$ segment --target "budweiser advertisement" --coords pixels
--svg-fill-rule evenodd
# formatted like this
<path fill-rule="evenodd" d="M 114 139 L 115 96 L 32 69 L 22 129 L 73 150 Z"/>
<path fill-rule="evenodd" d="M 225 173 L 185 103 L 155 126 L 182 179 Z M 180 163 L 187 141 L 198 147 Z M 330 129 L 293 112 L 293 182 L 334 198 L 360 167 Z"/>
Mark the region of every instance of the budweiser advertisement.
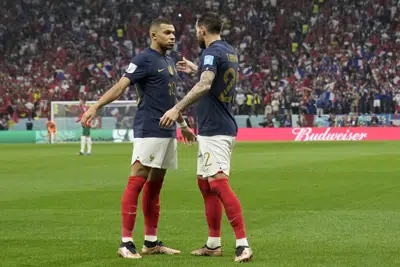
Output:
<path fill-rule="evenodd" d="M 400 140 L 400 127 L 373 127 L 369 128 L 365 127 L 357 127 L 353 128 L 240 128 L 237 136 L 236 141 L 295 141 L 299 142 L 312 141 L 356 141 L 379 140 Z M 180 141 L 183 138 L 178 130 L 178 137 Z"/>

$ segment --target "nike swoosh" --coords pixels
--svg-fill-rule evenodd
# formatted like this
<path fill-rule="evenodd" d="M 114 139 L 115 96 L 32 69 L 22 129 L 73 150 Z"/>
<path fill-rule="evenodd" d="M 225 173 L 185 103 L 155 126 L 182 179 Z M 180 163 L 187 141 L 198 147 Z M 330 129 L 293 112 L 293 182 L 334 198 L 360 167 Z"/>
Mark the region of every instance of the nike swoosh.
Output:
<path fill-rule="evenodd" d="M 161 72 L 165 70 L 165 68 L 161 69 L 158 69 L 158 72 Z"/>

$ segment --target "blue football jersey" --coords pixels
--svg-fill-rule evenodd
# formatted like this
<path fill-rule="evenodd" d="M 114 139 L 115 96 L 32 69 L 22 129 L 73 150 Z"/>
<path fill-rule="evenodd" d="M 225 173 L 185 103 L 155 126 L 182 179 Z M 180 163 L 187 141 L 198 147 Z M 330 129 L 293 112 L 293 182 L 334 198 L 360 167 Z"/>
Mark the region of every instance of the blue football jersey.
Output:
<path fill-rule="evenodd" d="M 175 105 L 175 93 L 177 85 L 177 73 L 175 67 L 175 63 L 170 57 L 162 55 L 151 48 L 147 48 L 139 54 L 133 58 L 129 66 L 123 76 L 131 80 L 131 84 L 135 87 L 138 98 L 138 107 L 133 124 L 134 138 L 141 138 L 150 137 L 169 138 L 176 137 L 176 128 L 175 124 L 171 127 L 166 129 L 159 127 L 159 122 L 164 113 L 170 109 Z"/>
<path fill-rule="evenodd" d="M 238 77 L 238 65 L 239 67 L 238 57 L 232 46 L 223 40 L 219 40 L 214 42 L 206 49 L 202 53 L 199 66 L 199 77 L 203 71 L 211 71 L 215 73 L 215 77 L 209 92 L 202 96 L 197 107 L 199 135 L 206 136 L 225 135 L 232 136 L 236 136 L 238 129 L 233 113 L 232 109 L 235 99 L 235 93 Z"/>

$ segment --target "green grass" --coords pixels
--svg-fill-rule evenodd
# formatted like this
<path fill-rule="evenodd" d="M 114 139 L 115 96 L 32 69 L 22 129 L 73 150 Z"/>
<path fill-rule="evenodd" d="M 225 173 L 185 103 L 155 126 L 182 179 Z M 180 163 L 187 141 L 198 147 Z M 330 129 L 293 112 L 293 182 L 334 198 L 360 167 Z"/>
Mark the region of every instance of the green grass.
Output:
<path fill-rule="evenodd" d="M 150 256 L 134 261 L 117 258 L 116 251 L 120 241 L 120 199 L 127 180 L 132 146 L 128 144 L 94 144 L 93 157 L 76 157 L 79 144 L 69 145 L 0 145 L 0 267 L 45 266 L 78 266 L 82 267 L 107 266 L 233 266 L 234 240 L 233 232 L 224 217 L 223 236 L 224 256 L 220 258 L 202 258 L 190 256 L 190 251 L 204 244 L 207 236 L 207 231 L 201 195 L 198 191 L 196 177 L 196 148 L 179 147 L 179 170 L 168 173 L 161 198 L 162 203 L 159 236 L 169 246 L 182 250 L 183 254 L 175 256 Z M 240 143 L 235 147 L 232 165 L 231 185 L 242 202 L 249 241 L 256 256 L 250 266 L 372 266 L 386 267 L 400 266 L 400 144 L 396 142 L 323 143 Z M 143 241 L 143 216 L 139 213 L 134 239 L 139 247 Z"/>

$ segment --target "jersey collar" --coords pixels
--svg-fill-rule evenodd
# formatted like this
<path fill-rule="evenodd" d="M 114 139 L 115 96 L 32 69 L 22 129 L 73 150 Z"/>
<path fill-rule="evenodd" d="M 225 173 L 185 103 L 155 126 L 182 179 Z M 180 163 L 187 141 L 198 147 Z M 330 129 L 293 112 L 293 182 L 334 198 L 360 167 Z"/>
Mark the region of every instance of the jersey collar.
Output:
<path fill-rule="evenodd" d="M 149 51 L 161 57 L 167 57 L 167 55 L 162 55 L 157 51 L 151 48 L 151 47 L 147 48 L 149 49 Z"/>
<path fill-rule="evenodd" d="M 218 43 L 219 42 L 223 42 L 222 38 L 221 40 L 216 40 L 211 43 L 210 43 L 209 47 L 213 45 L 214 44 Z"/>

